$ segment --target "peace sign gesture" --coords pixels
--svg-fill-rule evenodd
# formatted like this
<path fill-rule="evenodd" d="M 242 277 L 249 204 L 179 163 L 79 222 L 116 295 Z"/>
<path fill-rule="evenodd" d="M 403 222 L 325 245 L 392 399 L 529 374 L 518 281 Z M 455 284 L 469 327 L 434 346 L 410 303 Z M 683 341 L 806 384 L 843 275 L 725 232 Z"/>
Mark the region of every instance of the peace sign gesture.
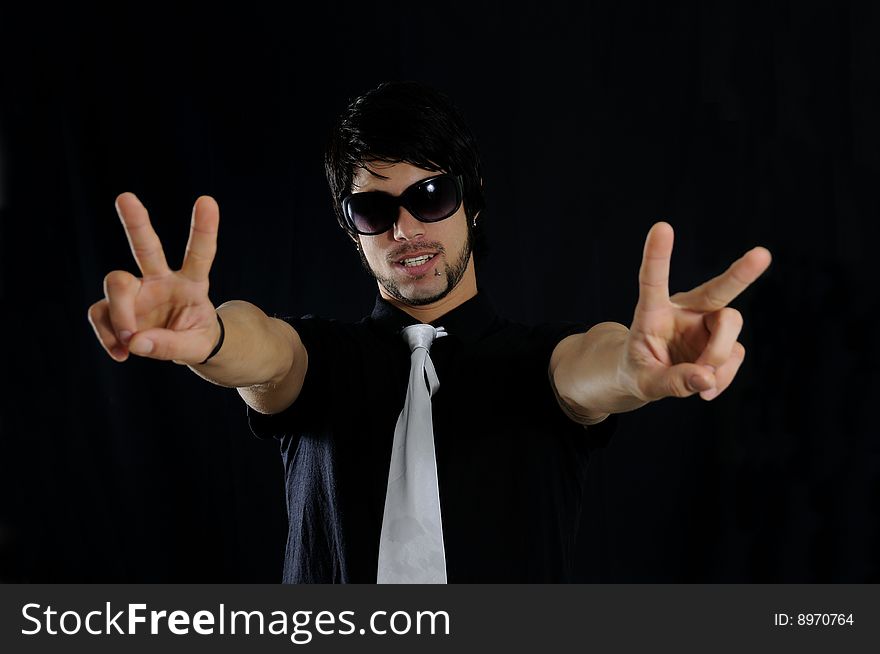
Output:
<path fill-rule="evenodd" d="M 101 344 L 115 361 L 126 361 L 130 352 L 155 359 L 172 360 L 181 364 L 195 364 L 205 360 L 219 339 L 220 330 L 214 307 L 208 296 L 210 269 L 216 252 L 219 207 L 212 197 L 204 196 L 197 199 L 193 209 L 189 239 L 181 270 L 173 271 L 168 267 L 161 243 L 151 224 L 147 210 L 133 193 L 123 193 L 116 199 L 116 208 L 126 233 L 135 260 L 143 276 L 138 278 L 126 271 L 111 271 L 104 279 L 105 298 L 92 305 L 88 311 L 88 318 Z"/>
<path fill-rule="evenodd" d="M 738 259 L 722 274 L 689 291 L 669 296 L 668 284 L 674 232 L 669 224 L 661 222 L 654 225 L 647 235 L 639 278 L 639 299 L 624 350 L 623 372 L 632 393 L 645 402 L 669 396 L 684 397 L 699 392 L 702 399 L 711 400 L 726 389 L 736 374 L 745 354 L 744 346 L 737 341 L 743 322 L 741 314 L 727 305 L 761 275 L 769 266 L 771 259 L 769 251 L 761 247 L 755 247 Z"/>

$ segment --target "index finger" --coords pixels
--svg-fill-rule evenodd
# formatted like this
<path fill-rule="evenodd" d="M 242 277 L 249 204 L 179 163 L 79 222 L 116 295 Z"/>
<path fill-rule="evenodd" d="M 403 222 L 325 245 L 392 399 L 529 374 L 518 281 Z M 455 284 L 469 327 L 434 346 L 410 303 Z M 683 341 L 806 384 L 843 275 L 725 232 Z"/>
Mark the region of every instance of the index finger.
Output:
<path fill-rule="evenodd" d="M 652 310 L 667 306 L 669 301 L 668 286 L 670 263 L 673 245 L 674 233 L 671 225 L 665 222 L 658 222 L 649 230 L 645 243 L 642 262 L 639 274 L 639 296 L 638 307 L 643 310 Z"/>
<path fill-rule="evenodd" d="M 758 246 L 750 250 L 736 261 L 723 273 L 689 291 L 675 294 L 671 299 L 675 304 L 697 311 L 716 311 L 726 306 L 741 293 L 763 273 L 770 264 L 772 258 L 770 252 L 766 248 Z"/>
<path fill-rule="evenodd" d="M 212 263 L 216 253 L 219 218 L 219 208 L 215 200 L 209 196 L 201 196 L 196 201 L 193 208 L 190 233 L 182 266 L 181 273 L 191 280 L 196 282 L 207 281 Z"/>
<path fill-rule="evenodd" d="M 158 276 L 169 272 L 161 243 L 150 222 L 149 216 L 145 207 L 133 193 L 127 192 L 117 197 L 116 204 L 116 209 L 124 228 L 132 253 L 139 268 L 145 276 Z"/>

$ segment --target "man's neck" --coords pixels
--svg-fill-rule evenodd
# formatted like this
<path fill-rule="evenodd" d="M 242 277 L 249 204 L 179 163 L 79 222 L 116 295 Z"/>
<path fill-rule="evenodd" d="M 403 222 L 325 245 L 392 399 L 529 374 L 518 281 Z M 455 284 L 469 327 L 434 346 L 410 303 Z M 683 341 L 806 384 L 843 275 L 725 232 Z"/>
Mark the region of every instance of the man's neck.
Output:
<path fill-rule="evenodd" d="M 416 306 L 401 301 L 390 296 L 380 284 L 379 289 L 381 297 L 394 306 L 422 323 L 430 323 L 446 314 L 477 295 L 476 278 L 473 257 L 471 257 L 465 272 L 458 284 L 443 298 L 430 304 Z"/>

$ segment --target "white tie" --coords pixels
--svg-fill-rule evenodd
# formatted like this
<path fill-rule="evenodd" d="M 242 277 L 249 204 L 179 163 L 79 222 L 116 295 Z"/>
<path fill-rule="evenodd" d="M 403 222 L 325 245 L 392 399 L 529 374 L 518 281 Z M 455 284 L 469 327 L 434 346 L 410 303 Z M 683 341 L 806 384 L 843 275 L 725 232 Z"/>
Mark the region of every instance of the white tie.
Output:
<path fill-rule="evenodd" d="M 447 335 L 442 327 L 436 328 L 427 324 L 416 324 L 405 328 L 401 333 L 411 350 L 411 367 L 406 400 L 395 429 L 379 549 L 377 583 L 447 583 L 446 566 L 432 420 L 431 398 L 440 386 L 429 352 L 433 339 Z"/>

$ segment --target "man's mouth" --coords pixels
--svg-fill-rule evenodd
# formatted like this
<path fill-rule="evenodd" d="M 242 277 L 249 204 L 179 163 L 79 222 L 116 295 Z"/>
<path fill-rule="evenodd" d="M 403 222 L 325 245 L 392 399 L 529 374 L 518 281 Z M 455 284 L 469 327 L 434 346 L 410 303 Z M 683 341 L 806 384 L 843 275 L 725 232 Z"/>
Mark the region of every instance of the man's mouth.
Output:
<path fill-rule="evenodd" d="M 412 277 L 419 278 L 428 273 L 431 268 L 434 267 L 439 260 L 437 256 L 440 252 L 424 252 L 422 253 L 413 253 L 399 259 L 394 262 L 394 267 Z"/>
<path fill-rule="evenodd" d="M 398 263 L 406 267 L 414 267 L 422 265 L 426 263 L 436 255 L 434 254 L 426 254 L 417 256 L 405 258 L 398 261 Z"/>

